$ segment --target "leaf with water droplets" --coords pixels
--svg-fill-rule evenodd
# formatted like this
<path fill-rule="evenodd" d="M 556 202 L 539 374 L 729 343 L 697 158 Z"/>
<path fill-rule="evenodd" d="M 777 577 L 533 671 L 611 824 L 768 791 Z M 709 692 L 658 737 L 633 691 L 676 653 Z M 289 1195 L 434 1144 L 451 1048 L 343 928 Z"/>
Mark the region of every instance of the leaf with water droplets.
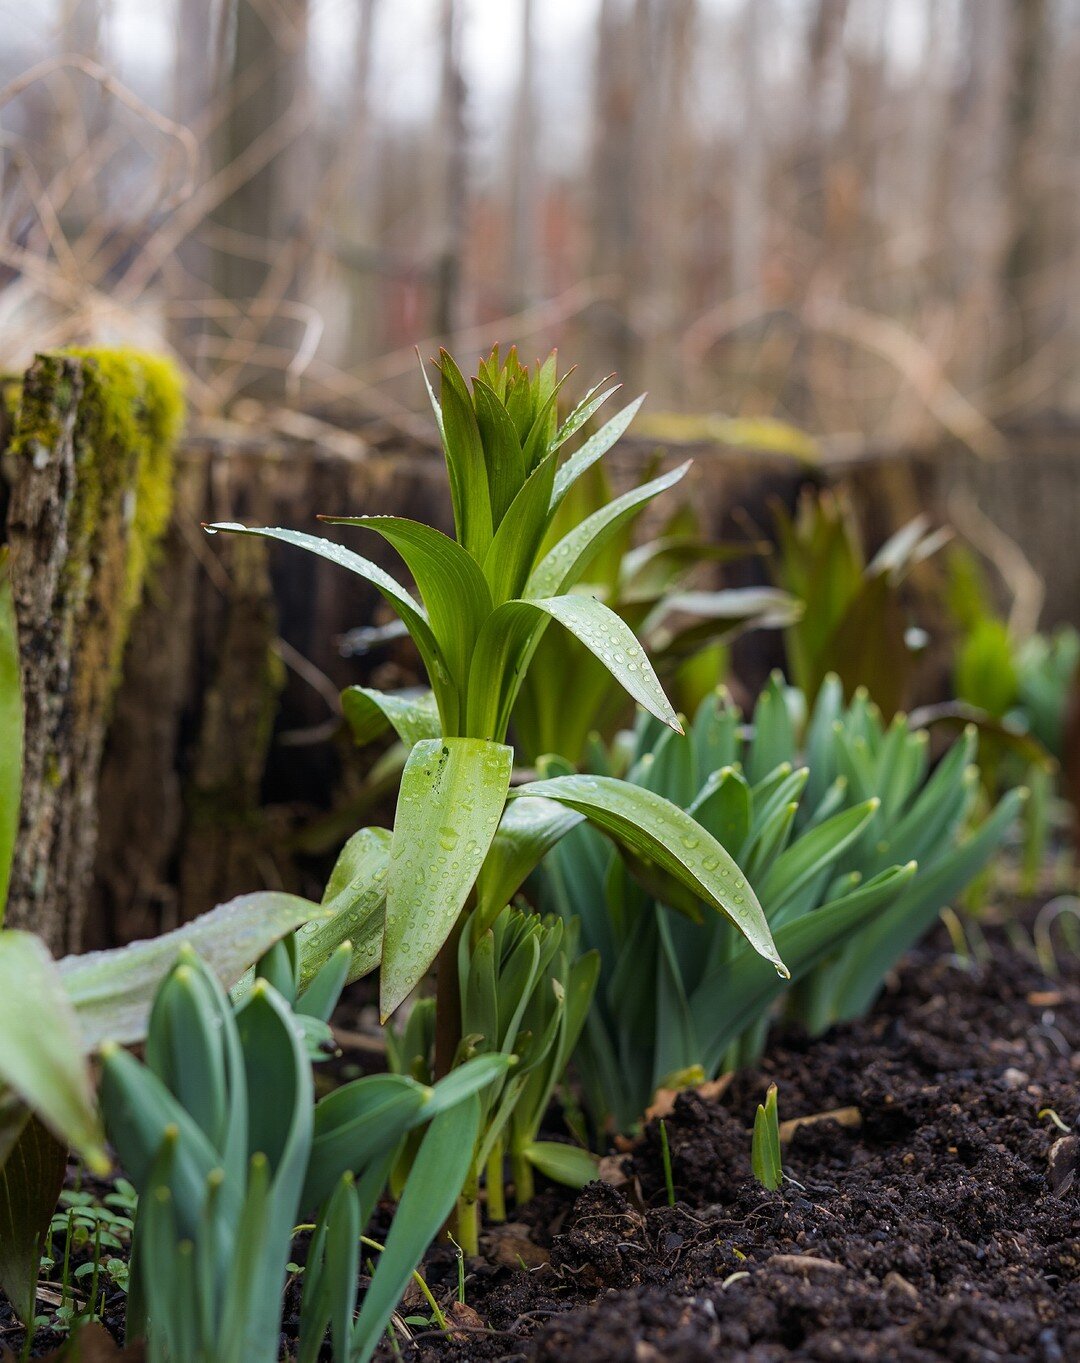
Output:
<path fill-rule="evenodd" d="M 369 560 L 337 543 L 308 533 L 273 527 L 248 527 L 235 523 L 217 523 L 204 526 L 208 533 L 226 532 L 272 539 L 300 547 L 349 570 L 371 583 L 401 618 L 421 655 L 441 710 L 448 710 L 456 720 L 458 695 L 448 663 L 424 608 L 388 573 Z"/>
<path fill-rule="evenodd" d="M 595 655 L 637 703 L 680 734 L 683 730 L 644 650 L 627 624 L 598 599 L 584 595 L 568 595 L 542 599 L 505 602 L 492 613 L 478 638 L 469 681 L 466 722 L 471 733 L 499 734 L 503 732 L 527 666 L 548 618 L 558 621 Z"/>
<path fill-rule="evenodd" d="M 471 737 L 421 741 L 415 745 L 403 772 L 391 844 L 379 1007 L 384 1018 L 394 1011 L 424 976 L 453 927 L 475 883 L 503 813 L 513 762 L 511 747 Z"/>
<path fill-rule="evenodd" d="M 645 399 L 644 393 L 613 417 L 573 453 L 560 468 L 556 476 L 550 507 L 553 511 L 559 506 L 569 490 L 581 475 L 611 449 L 630 425 Z"/>
<path fill-rule="evenodd" d="M 354 684 L 341 692 L 342 711 L 356 743 L 362 745 L 378 737 L 390 725 L 402 743 L 409 747 L 422 739 L 439 737 L 440 721 L 435 697 L 432 692 L 406 693 L 384 692 Z"/>
<path fill-rule="evenodd" d="M 638 860 L 648 862 L 674 878 L 682 886 L 730 919 L 758 954 L 771 961 L 781 976 L 788 973 L 776 950 L 765 916 L 753 890 L 728 851 L 686 812 L 654 792 L 608 777 L 572 775 L 529 783 L 514 789 L 510 798 L 543 797 L 574 808 Z"/>
<path fill-rule="evenodd" d="M 567 591 L 582 578 L 589 565 L 620 528 L 639 514 L 652 499 L 673 486 L 683 478 L 691 466 L 690 460 L 676 468 L 629 491 L 587 516 L 557 542 L 534 570 L 529 580 L 527 594 L 531 596 L 545 596 Z"/>

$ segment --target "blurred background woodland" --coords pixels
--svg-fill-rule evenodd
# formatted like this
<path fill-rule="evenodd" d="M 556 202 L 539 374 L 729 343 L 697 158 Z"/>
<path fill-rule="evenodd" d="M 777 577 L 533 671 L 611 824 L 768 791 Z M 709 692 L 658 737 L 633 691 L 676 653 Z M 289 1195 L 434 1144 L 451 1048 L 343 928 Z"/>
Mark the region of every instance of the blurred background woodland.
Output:
<path fill-rule="evenodd" d="M 501 337 L 539 354 L 550 344 L 652 392 L 652 409 L 783 418 L 833 440 L 910 445 L 949 432 L 985 455 L 1002 452 L 999 423 L 1033 411 L 1072 410 L 1080 403 L 1080 0 L 37 0 L 32 6 L 4 0 L 0 65 L 3 191 L 0 213 L 0 362 L 15 369 L 47 345 L 106 340 L 173 348 L 184 363 L 194 408 L 218 413 L 240 398 L 321 413 L 344 407 L 410 428 L 419 394 L 412 346 L 450 342 L 467 355 Z"/>

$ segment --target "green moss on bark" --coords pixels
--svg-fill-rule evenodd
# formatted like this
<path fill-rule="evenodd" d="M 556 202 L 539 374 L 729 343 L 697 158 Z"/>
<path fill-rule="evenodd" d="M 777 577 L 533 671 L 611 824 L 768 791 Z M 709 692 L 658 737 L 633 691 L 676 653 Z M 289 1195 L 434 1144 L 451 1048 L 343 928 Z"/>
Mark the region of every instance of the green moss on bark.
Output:
<path fill-rule="evenodd" d="M 92 714 L 95 700 L 107 700 L 115 688 L 132 618 L 172 510 L 175 447 L 184 418 L 183 384 L 175 367 L 168 360 L 122 349 L 79 348 L 39 355 L 36 365 L 45 367 L 45 381 L 24 389 L 11 445 L 14 456 L 47 460 L 59 436 L 62 419 L 74 399 L 68 360 L 80 361 L 82 390 L 75 419 L 76 483 L 71 499 L 67 561 L 68 585 L 82 603 L 76 684 Z"/>

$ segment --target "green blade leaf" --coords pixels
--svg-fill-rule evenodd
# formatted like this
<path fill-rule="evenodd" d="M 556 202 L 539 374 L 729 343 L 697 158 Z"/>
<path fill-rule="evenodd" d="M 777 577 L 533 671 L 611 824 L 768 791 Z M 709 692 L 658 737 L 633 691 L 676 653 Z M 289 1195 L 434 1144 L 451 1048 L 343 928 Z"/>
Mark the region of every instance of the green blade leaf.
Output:
<path fill-rule="evenodd" d="M 497 531 L 507 511 L 526 479 L 526 465 L 517 431 L 505 406 L 493 389 L 479 376 L 474 382 L 475 412 L 484 448 L 491 502 L 492 527 Z"/>
<path fill-rule="evenodd" d="M 385 1021 L 424 976 L 454 925 L 474 885 L 504 809 L 513 762 L 513 750 L 505 745 L 469 738 L 426 740 L 414 746 L 403 773 L 391 846 L 380 990 L 380 1010 Z"/>
<path fill-rule="evenodd" d="M 759 954 L 771 962 L 784 978 L 788 971 L 778 956 L 765 917 L 756 896 L 730 854 L 688 814 L 659 795 L 612 778 L 583 776 L 564 776 L 525 784 L 511 791 L 510 799 L 538 796 L 561 802 L 584 814 L 588 820 L 635 856 L 652 862 L 731 921 Z"/>
<path fill-rule="evenodd" d="M 482 562 L 493 537 L 493 521 L 488 477 L 482 441 L 471 397 L 462 375 L 448 352 L 441 350 L 438 365 L 442 379 L 440 394 L 441 432 L 449 479 L 458 541 L 478 562 Z"/>
<path fill-rule="evenodd" d="M 549 453 L 558 449 L 576 434 L 607 399 L 621 388 L 622 384 L 614 384 L 605 390 L 605 386 L 612 376 L 608 376 L 592 387 L 571 411 L 564 422 L 558 429 L 549 446 Z"/>
<path fill-rule="evenodd" d="M 41 940 L 29 932 L 7 931 L 0 933 L 0 1080 L 22 1100 L 57 1138 L 79 1152 L 96 1171 L 103 1172 L 110 1166 L 102 1147 L 102 1133 L 95 1107 L 92 1082 L 76 1017 L 57 968 Z"/>
<path fill-rule="evenodd" d="M 204 527 L 208 533 L 228 532 L 272 539 L 302 548 L 351 571 L 371 583 L 400 616 L 421 655 L 433 688 L 441 704 L 449 703 L 450 669 L 424 611 L 414 598 L 387 573 L 371 561 L 332 541 L 302 532 L 273 527 L 248 527 L 235 523 L 214 523 Z"/>
<path fill-rule="evenodd" d="M 496 604 L 518 597 L 523 591 L 542 543 L 550 519 L 549 502 L 555 475 L 555 457 L 550 455 L 537 465 L 511 503 L 484 560 L 484 572 Z"/>
<path fill-rule="evenodd" d="M 598 1178 L 598 1158 L 588 1151 L 579 1147 L 552 1141 L 533 1141 L 523 1149 L 525 1157 L 532 1165 L 548 1178 L 567 1187 L 579 1189 Z"/>
<path fill-rule="evenodd" d="M 231 988 L 251 965 L 280 938 L 306 922 L 324 916 L 318 906 L 296 896 L 274 892 L 258 892 L 240 896 L 176 930 L 155 939 L 136 942 L 122 948 L 65 957 L 57 964 L 65 992 L 76 1013 L 77 1033 L 88 1050 L 96 1050 L 106 1039 L 130 1045 L 143 1039 L 156 988 L 174 964 L 182 946 L 188 943 L 213 969 L 224 989 Z"/>
<path fill-rule="evenodd" d="M 426 609 L 428 621 L 456 684 L 461 688 L 466 677 L 476 636 L 493 607 L 487 582 L 477 562 L 464 548 L 437 529 L 417 521 L 391 516 L 333 517 L 319 516 L 324 523 L 365 528 L 375 532 L 387 540 L 401 556 L 413 577 Z"/>
<path fill-rule="evenodd" d="M 8 549 L 0 547 L 0 733 L 3 737 L 0 747 L 0 927 L 3 922 L 11 866 L 19 821 L 22 772 L 23 718 L 17 627 L 8 568 Z"/>
<path fill-rule="evenodd" d="M 766 1015 L 784 987 L 763 961 L 744 949 L 725 961 L 703 979 L 690 1000 L 691 1012 L 703 1050 L 701 1059 L 707 1073 L 714 1072 L 728 1045 Z M 774 939 L 789 966 L 791 981 L 797 982 L 838 949 L 849 937 L 895 899 L 914 876 L 916 868 L 913 862 L 904 867 L 894 867 L 848 894 L 778 928 Z"/>
<path fill-rule="evenodd" d="M 841 1020 L 857 1016 L 874 1000 L 888 971 L 927 932 L 939 913 L 978 873 L 995 852 L 1012 821 L 1017 817 L 1027 792 L 1014 789 L 1001 800 L 988 818 L 973 832 L 912 882 L 904 894 L 860 934 L 846 953 L 836 993 L 837 1015 Z"/>
<path fill-rule="evenodd" d="M 0 1255 L 0 1286 L 20 1320 L 26 1325 L 34 1319 L 39 1262 L 43 1242 L 62 1187 L 66 1170 L 67 1150 L 35 1117 L 31 1115 L 7 1161 L 0 1163 Z"/>
<path fill-rule="evenodd" d="M 803 835 L 769 864 L 757 886 L 759 895 L 771 918 L 799 892 L 808 881 L 833 864 L 842 852 L 858 838 L 877 811 L 880 802 L 876 797 L 840 812 Z"/>
<path fill-rule="evenodd" d="M 349 839 L 338 858 L 324 893 L 322 907 L 328 916 L 325 920 L 308 924 L 298 935 L 301 987 L 305 989 L 331 959 L 341 944 L 349 940 L 353 949 L 346 979 L 349 983 L 376 968 L 381 958 L 391 834 L 383 828 L 364 828 Z"/>
<path fill-rule="evenodd" d="M 503 1054 L 485 1054 L 473 1058 L 458 1066 L 433 1086 L 423 1112 L 425 1119 L 438 1116 L 479 1093 L 504 1075 L 511 1066 L 513 1057 Z"/>
<path fill-rule="evenodd" d="M 342 690 L 341 697 L 343 714 L 358 745 L 365 745 L 380 735 L 389 724 L 403 744 L 410 748 L 421 739 L 438 737 L 441 731 L 438 710 L 434 695 L 429 691 L 411 695 L 380 691 L 355 685 Z"/>
<path fill-rule="evenodd" d="M 402 1137 L 423 1118 L 433 1091 L 403 1075 L 379 1074 L 352 1081 L 336 1089 L 319 1101 L 314 1110 L 311 1155 L 300 1203 L 305 1210 L 318 1206 L 331 1191 L 343 1172 L 361 1173 L 383 1156 L 391 1156 Z"/>
<path fill-rule="evenodd" d="M 601 429 L 588 439 L 566 460 L 557 473 L 552 494 L 551 511 L 555 511 L 577 479 L 611 449 L 630 425 L 645 399 L 643 393 L 607 422 Z"/>
<path fill-rule="evenodd" d="M 631 697 L 662 722 L 681 733 L 681 725 L 640 643 L 625 622 L 599 600 L 581 594 L 505 603 L 492 614 L 478 640 L 470 678 L 468 724 L 470 732 L 503 732 L 526 666 L 546 622 L 536 620 L 537 615 L 556 620 L 594 654 Z M 495 675 L 505 680 L 497 695 L 488 680 Z"/>
<path fill-rule="evenodd" d="M 551 848 L 568 832 L 583 821 L 583 815 L 554 802 L 537 799 L 519 799 L 509 804 L 504 812 L 477 882 L 478 902 L 482 923 L 485 928 L 498 912 L 504 907 Z"/>
<path fill-rule="evenodd" d="M 452 1209 L 469 1170 L 480 1125 L 480 1099 L 474 1094 L 458 1105 L 436 1117 L 424 1136 L 393 1220 L 392 1225 L 353 1332 L 351 1363 L 368 1363 L 418 1261 Z"/>
<path fill-rule="evenodd" d="M 650 501 L 679 482 L 691 467 L 691 460 L 676 468 L 626 493 L 589 515 L 559 540 L 546 555 L 530 576 L 526 593 L 527 597 L 548 597 L 567 591 L 581 579 L 593 559 L 625 524 L 642 511 Z"/>

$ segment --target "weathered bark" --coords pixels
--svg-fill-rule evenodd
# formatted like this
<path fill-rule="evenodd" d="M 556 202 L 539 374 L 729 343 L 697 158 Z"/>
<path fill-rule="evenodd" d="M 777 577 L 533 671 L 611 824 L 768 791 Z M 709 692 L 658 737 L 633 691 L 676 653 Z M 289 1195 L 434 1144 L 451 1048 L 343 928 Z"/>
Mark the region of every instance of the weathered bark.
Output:
<path fill-rule="evenodd" d="M 186 792 L 182 852 L 179 870 L 180 917 L 184 920 L 233 895 L 267 883 L 266 819 L 260 807 L 261 788 L 283 680 L 283 666 L 273 650 L 278 630 L 267 564 L 267 544 L 239 537 L 225 547 L 222 560 L 229 574 L 229 593 L 223 604 L 224 619 L 215 673 L 202 701 L 201 724 Z"/>
<path fill-rule="evenodd" d="M 99 698 L 88 694 L 89 679 L 80 665 L 81 636 L 86 614 L 82 576 L 98 566 L 90 563 L 73 572 L 68 558 L 74 493 L 79 477 L 76 423 L 84 384 L 78 361 L 38 362 L 27 377 L 24 402 L 32 403 L 42 422 L 41 436 L 28 442 L 14 469 L 8 520 L 11 579 L 19 631 L 25 718 L 23 800 L 11 876 L 6 922 L 8 926 L 34 929 L 57 951 L 76 947 L 79 935 L 77 905 L 88 891 L 96 823 L 96 776 L 104 730 Z"/>

